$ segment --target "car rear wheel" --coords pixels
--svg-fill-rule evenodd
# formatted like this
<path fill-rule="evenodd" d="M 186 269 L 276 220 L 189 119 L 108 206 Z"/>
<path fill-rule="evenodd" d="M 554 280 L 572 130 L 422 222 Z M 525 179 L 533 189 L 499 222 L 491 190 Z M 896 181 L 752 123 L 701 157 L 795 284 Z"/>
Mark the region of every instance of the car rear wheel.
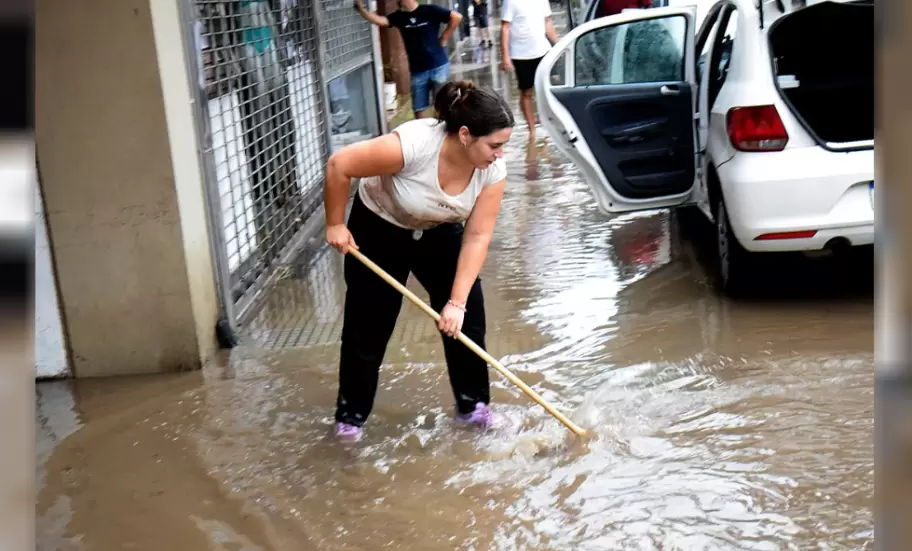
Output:
<path fill-rule="evenodd" d="M 731 229 L 731 225 L 723 200 L 719 200 L 716 205 L 715 222 L 718 263 L 718 285 L 721 292 L 730 296 L 738 296 L 744 293 L 748 286 L 749 268 L 751 254 L 741 246 Z"/>

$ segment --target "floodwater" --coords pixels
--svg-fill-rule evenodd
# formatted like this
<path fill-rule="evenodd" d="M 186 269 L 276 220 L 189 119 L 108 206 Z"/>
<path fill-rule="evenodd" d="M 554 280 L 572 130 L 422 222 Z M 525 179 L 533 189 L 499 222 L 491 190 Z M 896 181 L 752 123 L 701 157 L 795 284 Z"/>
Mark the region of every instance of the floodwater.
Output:
<path fill-rule="evenodd" d="M 440 342 L 429 319 L 406 302 L 386 358 L 376 407 L 361 443 L 340 446 L 328 437 L 334 407 L 342 286 L 339 255 L 319 248 L 292 264 L 257 318 L 250 323 L 247 342 L 201 372 L 125 379 L 44 383 L 38 386 L 38 550 L 446 550 L 688 550 L 871 549 L 873 537 L 873 287 L 870 255 L 843 262 L 776 259 L 754 299 L 734 303 L 715 294 L 704 232 L 664 211 L 611 218 L 601 215 L 576 170 L 542 136 L 529 147 L 521 124 L 508 148 L 509 186 L 483 277 L 488 312 L 489 348 L 506 366 L 595 436 L 583 443 L 493 370 L 493 398 L 501 426 L 484 433 L 455 426 Z"/>

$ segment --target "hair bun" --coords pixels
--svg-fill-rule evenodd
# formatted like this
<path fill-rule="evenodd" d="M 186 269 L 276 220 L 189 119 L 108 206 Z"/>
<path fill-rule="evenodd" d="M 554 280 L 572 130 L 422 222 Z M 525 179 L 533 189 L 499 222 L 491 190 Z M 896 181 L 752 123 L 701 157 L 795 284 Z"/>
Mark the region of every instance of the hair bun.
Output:
<path fill-rule="evenodd" d="M 470 81 L 450 81 L 445 84 L 438 93 L 435 102 L 435 108 L 438 118 L 445 120 L 456 107 L 466 102 L 471 95 L 471 91 L 475 89 L 474 84 Z"/>
<path fill-rule="evenodd" d="M 456 91 L 455 96 L 453 99 L 453 105 L 459 104 L 464 102 L 468 99 L 470 92 L 475 88 L 473 81 L 460 81 L 456 83 Z"/>
<path fill-rule="evenodd" d="M 468 80 L 446 82 L 437 93 L 434 101 L 435 115 L 438 120 L 446 125 L 447 133 L 456 133 L 461 127 L 466 126 L 474 136 L 488 135 L 493 129 L 513 127 L 513 118 L 509 107 L 503 99 L 497 93 L 481 88 L 477 88 L 473 82 Z"/>

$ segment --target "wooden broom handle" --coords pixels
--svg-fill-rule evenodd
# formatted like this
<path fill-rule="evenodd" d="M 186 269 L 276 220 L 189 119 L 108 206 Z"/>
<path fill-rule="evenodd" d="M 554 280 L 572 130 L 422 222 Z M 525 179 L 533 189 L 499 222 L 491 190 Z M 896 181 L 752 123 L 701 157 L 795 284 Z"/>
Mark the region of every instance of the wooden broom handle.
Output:
<path fill-rule="evenodd" d="M 586 432 L 544 400 L 541 396 L 474 342 L 461 332 L 457 335 L 457 339 L 465 345 L 515 385 L 578 436 L 583 436 Z M 391 285 L 434 320 L 439 321 L 440 315 L 411 291 L 356 249 L 350 248 L 349 253 L 371 270 Z"/>

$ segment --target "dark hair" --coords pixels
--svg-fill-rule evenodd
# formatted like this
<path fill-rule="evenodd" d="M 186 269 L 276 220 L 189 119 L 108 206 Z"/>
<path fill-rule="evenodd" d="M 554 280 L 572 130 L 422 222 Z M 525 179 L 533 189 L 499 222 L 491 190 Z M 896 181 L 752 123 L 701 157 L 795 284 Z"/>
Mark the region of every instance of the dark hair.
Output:
<path fill-rule="evenodd" d="M 445 124 L 447 134 L 456 134 L 464 125 L 474 137 L 486 136 L 496 131 L 514 126 L 514 117 L 509 106 L 501 96 L 493 91 L 475 87 L 471 81 L 449 81 L 437 93 L 434 106 L 437 120 Z"/>

